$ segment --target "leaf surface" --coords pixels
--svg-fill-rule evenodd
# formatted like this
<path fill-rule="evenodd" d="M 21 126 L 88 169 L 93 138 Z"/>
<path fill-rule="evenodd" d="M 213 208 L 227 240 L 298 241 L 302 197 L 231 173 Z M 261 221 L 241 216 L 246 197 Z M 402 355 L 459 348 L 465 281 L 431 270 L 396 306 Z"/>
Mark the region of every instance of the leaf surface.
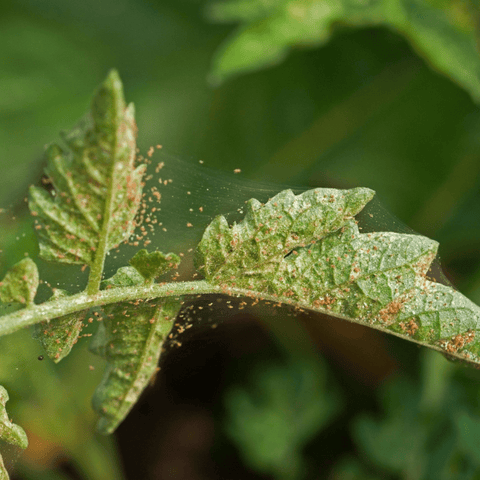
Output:
<path fill-rule="evenodd" d="M 102 265 L 106 252 L 128 238 L 134 230 L 134 218 L 138 209 L 142 190 L 141 182 L 145 169 L 143 165 L 135 168 L 136 129 L 133 105 L 126 106 L 121 82 L 116 72 L 112 71 L 94 96 L 91 111 L 80 124 L 64 137 L 68 151 L 55 144 L 48 146 L 46 153 L 48 181 L 55 187 L 51 194 L 40 187 L 30 187 L 30 209 L 37 218 L 37 230 L 40 241 L 40 255 L 47 260 L 75 264 L 86 264 L 91 266 L 96 262 Z"/>
<path fill-rule="evenodd" d="M 0 283 L 0 301 L 4 303 L 16 302 L 28 305 L 33 303 L 39 283 L 39 276 L 37 267 L 34 261 L 29 258 L 25 258 L 13 266 L 7 273 L 4 278 Z"/>
<path fill-rule="evenodd" d="M 480 308 L 453 288 L 432 281 L 427 275 L 438 248 L 438 243 L 423 236 L 388 232 L 361 233 L 353 217 L 373 195 L 368 189 L 337 190 L 335 194 L 329 189 L 315 189 L 295 197 L 290 191 L 283 191 L 264 205 L 252 199 L 248 204 L 246 217 L 240 223 L 229 226 L 224 217 L 217 217 L 207 228 L 197 250 L 197 266 L 207 280 L 224 288 L 242 289 L 250 296 L 276 298 L 280 302 L 297 305 L 350 319 L 431 346 L 445 353 L 468 362 L 480 363 L 480 346 L 476 339 L 480 333 Z"/>
<path fill-rule="evenodd" d="M 110 278 L 103 280 L 101 284 L 102 289 L 126 286 L 133 286 L 141 284 L 144 280 L 144 278 L 138 271 L 138 270 L 131 266 L 127 266 L 125 267 L 120 267 L 114 275 Z"/>
<path fill-rule="evenodd" d="M 48 183 L 54 188 L 50 193 L 45 189 L 33 186 L 30 190 L 30 210 L 36 219 L 41 257 L 47 260 L 73 264 L 83 264 L 91 267 L 87 292 L 93 294 L 98 291 L 103 270 L 105 256 L 108 251 L 127 239 L 132 234 L 142 193 L 142 182 L 145 166 L 135 167 L 136 131 L 133 105 L 126 105 L 123 94 L 123 87 L 117 72 L 112 70 L 94 96 L 89 114 L 70 132 L 64 136 L 68 151 L 55 144 L 50 145 L 46 151 Z M 85 311 L 51 320 L 48 324 L 37 326 L 35 336 L 41 342 L 50 358 L 57 362 L 66 356 L 76 342 L 82 326 Z"/>
<path fill-rule="evenodd" d="M 102 381 L 95 391 L 92 402 L 94 409 L 101 415 L 96 429 L 103 434 L 112 433 L 124 419 L 156 372 L 163 344 L 171 330 L 182 303 L 179 299 L 168 298 L 150 301 L 138 300 L 132 303 L 125 302 L 104 307 L 104 318 L 92 340 L 90 350 L 106 359 L 107 365 Z M 113 277 L 102 282 L 102 288 L 139 285 L 145 283 L 145 278 L 133 267 L 121 267 Z M 170 262 L 168 269 L 173 268 L 177 265 Z M 165 258 L 170 256 L 162 254 L 158 258 Z M 162 262 L 165 272 L 167 268 Z"/>
<path fill-rule="evenodd" d="M 6 411 L 6 404 L 9 399 L 8 393 L 4 387 L 0 386 L 0 439 L 8 443 L 19 447 L 23 449 L 27 448 L 28 444 L 28 439 L 23 429 L 19 426 L 11 422 Z"/>
<path fill-rule="evenodd" d="M 296 197 L 291 190 L 282 191 L 263 205 L 253 198 L 247 202 L 245 220 L 230 227 L 224 216 L 217 216 L 207 228 L 197 250 L 196 259 L 196 266 L 206 278 L 226 279 L 240 273 L 246 274 L 246 278 L 238 278 L 239 283 L 243 284 L 256 276 L 270 276 L 276 273 L 284 257 L 295 248 L 307 245 L 342 227 L 346 222 L 359 212 L 374 195 L 372 190 L 365 188 L 348 190 L 318 189 L 308 191 Z"/>
<path fill-rule="evenodd" d="M 124 304 L 119 304 L 105 311 L 106 316 L 93 344 L 93 351 L 100 354 L 106 358 L 107 364 L 103 379 L 95 391 L 92 403 L 94 408 L 100 415 L 100 419 L 97 425 L 97 430 L 103 434 L 112 433 L 123 420 L 137 401 L 139 397 L 157 371 L 157 366 L 163 344 L 169 334 L 181 306 L 181 301 L 168 299 L 159 301 L 147 302 L 138 302 L 138 305 Z"/>
<path fill-rule="evenodd" d="M 56 363 L 60 361 L 69 354 L 73 346 L 77 341 L 80 333 L 84 325 L 83 322 L 87 311 L 84 311 L 67 315 L 54 319 L 49 322 L 34 325 L 34 332 L 33 336 L 41 343 L 49 357 Z M 69 294 L 59 289 L 55 289 L 53 297 L 49 300 L 56 300 Z"/>
<path fill-rule="evenodd" d="M 167 272 L 173 268 L 176 268 L 180 262 L 180 258 L 173 253 L 165 254 L 159 251 L 152 252 L 148 253 L 146 249 L 142 249 L 135 254 L 135 256 L 128 262 L 149 282 L 153 281 L 156 278 Z"/>

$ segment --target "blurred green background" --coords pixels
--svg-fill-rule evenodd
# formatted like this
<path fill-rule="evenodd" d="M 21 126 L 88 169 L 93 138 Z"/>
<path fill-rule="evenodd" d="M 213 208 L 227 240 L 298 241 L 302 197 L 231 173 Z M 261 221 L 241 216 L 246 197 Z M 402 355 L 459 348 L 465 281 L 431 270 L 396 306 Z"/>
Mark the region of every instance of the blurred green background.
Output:
<path fill-rule="evenodd" d="M 0 218 L 1 270 L 36 249 L 24 202 L 28 186 L 41 177 L 43 146 L 58 138 L 58 131 L 69 128 L 86 112 L 92 92 L 112 67 L 120 71 L 128 100 L 135 102 L 141 152 L 160 142 L 166 150 L 194 163 L 201 157 L 208 166 L 228 172 L 240 167 L 244 178 L 276 183 L 345 188 L 361 185 L 374 189 L 386 208 L 411 228 L 440 242 L 440 253 L 447 277 L 472 300 L 480 302 L 480 62 L 477 45 L 480 17 L 474 0 L 365 0 L 243 0 L 214 3 L 197 0 L 83 0 L 15 0 L 2 2 L 0 21 L 0 203 L 10 211 Z M 89 398 L 102 373 L 100 362 L 79 349 L 57 367 L 36 360 L 41 351 L 25 332 L 0 339 L 0 381 L 10 392 L 9 413 L 29 434 L 32 446 L 24 453 L 6 455 L 17 479 L 181 479 L 220 478 L 439 479 L 480 478 L 480 379 L 478 373 L 448 364 L 439 356 L 342 322 L 303 315 L 296 321 L 286 315 L 276 320 L 274 341 L 251 314 L 249 318 L 236 316 L 214 334 L 192 338 L 187 353 L 171 353 L 167 370 L 120 429 L 116 441 L 95 436 Z M 296 335 L 297 349 L 285 339 Z"/>

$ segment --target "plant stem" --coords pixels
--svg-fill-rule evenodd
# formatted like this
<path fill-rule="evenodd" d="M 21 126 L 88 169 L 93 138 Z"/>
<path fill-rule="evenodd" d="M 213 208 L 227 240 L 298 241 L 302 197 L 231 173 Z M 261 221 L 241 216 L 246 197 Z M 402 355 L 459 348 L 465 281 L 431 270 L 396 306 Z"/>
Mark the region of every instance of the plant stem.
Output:
<path fill-rule="evenodd" d="M 305 309 L 336 317 L 365 326 L 365 319 L 355 319 L 298 301 L 292 302 L 291 298 L 247 290 L 212 284 L 205 280 L 177 282 L 129 287 L 117 287 L 100 291 L 92 296 L 85 292 L 36 305 L 32 305 L 0 317 L 0 336 L 10 334 L 25 327 L 29 326 L 95 307 L 101 307 L 112 303 L 131 302 L 138 300 L 152 300 L 158 298 L 187 296 L 188 295 L 219 294 L 267 301 L 276 306 L 289 305 L 300 310 Z M 410 341 L 445 354 L 445 351 L 439 346 L 409 337 Z M 382 325 L 368 323 L 368 327 L 403 338 L 402 334 L 388 329 Z M 452 358 L 456 358 L 464 362 L 469 362 L 462 355 L 454 352 L 447 354 Z"/>
<path fill-rule="evenodd" d="M 48 301 L 39 305 L 33 305 L 0 317 L 0 336 L 12 333 L 22 328 L 84 310 L 113 303 L 133 301 L 140 299 L 151 299 L 165 297 L 212 293 L 222 293 L 222 288 L 211 284 L 205 281 L 192 281 L 188 282 L 175 282 L 164 284 L 143 285 L 131 287 L 118 287 L 100 291 L 93 295 L 84 292 L 52 301 Z"/>

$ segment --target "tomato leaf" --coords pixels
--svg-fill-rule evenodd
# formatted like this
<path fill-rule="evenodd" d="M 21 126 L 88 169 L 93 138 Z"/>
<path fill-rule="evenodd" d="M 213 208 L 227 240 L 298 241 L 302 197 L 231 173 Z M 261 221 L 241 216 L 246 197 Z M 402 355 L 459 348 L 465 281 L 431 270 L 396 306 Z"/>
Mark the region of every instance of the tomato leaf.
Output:
<path fill-rule="evenodd" d="M 49 357 L 56 363 L 57 363 L 69 354 L 73 346 L 77 341 L 80 333 L 84 325 L 83 321 L 88 310 L 75 313 L 56 318 L 44 323 L 34 325 L 34 332 L 33 336 L 41 343 Z M 55 289 L 54 294 L 50 300 L 56 300 L 62 297 L 68 296 L 68 292 L 59 289 Z"/>
<path fill-rule="evenodd" d="M 4 303 L 9 303 L 14 302 L 29 305 L 33 303 L 39 283 L 39 276 L 37 267 L 34 261 L 29 258 L 25 258 L 13 266 L 7 273 L 4 278 L 0 283 L 0 301 Z"/>
<path fill-rule="evenodd" d="M 295 197 L 290 190 L 282 192 L 263 205 L 255 200 L 249 202 L 244 220 L 230 227 L 224 217 L 218 216 L 207 228 L 197 250 L 197 266 L 206 279 L 224 289 L 240 289 L 250 296 L 275 298 L 282 302 L 340 316 L 433 347 L 448 355 L 467 362 L 480 363 L 480 345 L 477 339 L 480 332 L 480 308 L 453 288 L 434 282 L 427 275 L 438 248 L 438 243 L 423 236 L 388 232 L 361 233 L 353 217 L 373 195 L 368 189 L 339 190 L 315 189 Z"/>
<path fill-rule="evenodd" d="M 54 186 L 53 195 L 40 187 L 30 187 L 30 209 L 38 220 L 37 231 L 39 235 L 40 255 L 47 260 L 73 264 L 102 265 L 106 252 L 125 240 L 133 233 L 134 221 L 140 202 L 142 190 L 141 182 L 145 169 L 144 165 L 135 168 L 136 129 L 133 104 L 126 106 L 121 82 L 117 73 L 112 71 L 94 96 L 90 113 L 65 138 L 69 151 L 64 150 L 56 144 L 49 145 L 46 152 L 48 181 Z"/>
<path fill-rule="evenodd" d="M 123 420 L 134 405 L 156 371 L 163 344 L 171 330 L 182 303 L 179 299 L 168 299 L 145 301 L 141 300 L 131 303 L 124 302 L 104 307 L 104 317 L 91 343 L 90 350 L 106 359 L 107 365 L 102 381 L 96 390 L 92 401 L 93 407 L 101 416 L 96 429 L 103 434 L 112 433 Z M 104 287 L 137 285 L 144 282 L 144 278 L 132 267 L 124 267 L 113 277 L 102 283 Z"/>
<path fill-rule="evenodd" d="M 177 267 L 180 262 L 180 258 L 173 253 L 165 254 L 159 251 L 148 253 L 146 249 L 142 249 L 135 254 L 135 255 L 129 262 L 146 280 L 147 282 L 151 282 L 156 278 Z"/>

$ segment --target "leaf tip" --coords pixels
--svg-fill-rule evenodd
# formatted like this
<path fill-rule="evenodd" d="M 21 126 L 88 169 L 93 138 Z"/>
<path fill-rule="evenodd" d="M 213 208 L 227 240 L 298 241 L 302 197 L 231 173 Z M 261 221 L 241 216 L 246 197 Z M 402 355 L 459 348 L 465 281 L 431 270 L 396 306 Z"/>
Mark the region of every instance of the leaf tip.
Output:
<path fill-rule="evenodd" d="M 125 102 L 122 82 L 117 71 L 112 69 L 109 73 L 104 81 L 100 86 L 94 96 L 92 103 L 92 115 L 97 128 L 106 130 L 117 127 L 117 120 L 123 115 L 125 108 Z"/>
<path fill-rule="evenodd" d="M 376 192 L 370 188 L 364 187 L 356 187 L 348 190 L 347 203 L 347 211 L 349 216 L 355 216 L 364 208 L 366 204 L 370 202 L 374 196 Z"/>
<path fill-rule="evenodd" d="M 120 76 L 119 72 L 115 69 L 111 69 L 108 73 L 106 78 L 103 84 L 105 87 L 110 89 L 119 91 L 119 90 L 123 91 L 123 85 Z"/>

